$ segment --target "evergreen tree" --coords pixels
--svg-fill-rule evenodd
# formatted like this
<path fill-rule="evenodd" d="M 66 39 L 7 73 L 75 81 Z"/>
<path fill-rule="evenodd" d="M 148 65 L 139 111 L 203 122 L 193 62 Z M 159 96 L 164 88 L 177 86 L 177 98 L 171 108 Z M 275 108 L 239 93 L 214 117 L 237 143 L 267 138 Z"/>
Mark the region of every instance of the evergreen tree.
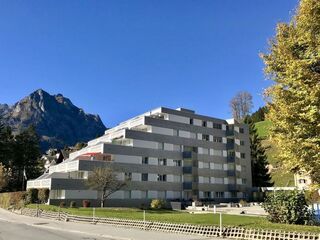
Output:
<path fill-rule="evenodd" d="M 15 190 L 19 190 L 24 189 L 23 182 L 26 183 L 26 179 L 32 179 L 37 177 L 41 174 L 42 170 L 42 166 L 40 164 L 40 156 L 39 138 L 33 126 L 31 126 L 24 130 L 19 134 L 15 137 L 14 150 L 15 148 L 14 155 L 12 166 L 12 172 L 11 187 Z"/>
<path fill-rule="evenodd" d="M 271 138 L 279 150 L 278 158 L 284 163 L 286 168 L 294 172 L 302 171 L 307 172 L 315 183 L 320 183 L 320 113 L 319 109 L 320 103 L 320 0 L 301 0 L 296 14 L 289 24 L 282 23 L 278 25 L 276 35 L 270 44 L 270 53 L 261 56 L 266 64 L 265 71 L 269 78 L 275 82 L 265 93 L 271 103 L 268 106 L 269 111 L 267 118 L 272 121 L 271 134 Z"/>
<path fill-rule="evenodd" d="M 244 122 L 249 125 L 250 140 L 251 156 L 252 179 L 252 183 L 254 187 L 268 187 L 273 186 L 273 182 L 271 182 L 271 177 L 267 167 L 268 166 L 268 162 L 264 147 L 263 146 L 262 147 L 261 140 L 258 135 L 254 123 L 250 117 L 246 117 Z"/>
<path fill-rule="evenodd" d="M 13 139 L 13 137 L 12 132 L 10 127 L 3 124 L 1 116 L 0 117 L 0 164 L 1 162 L 3 166 L 8 169 L 10 167 L 10 163 L 12 159 L 12 155 L 13 151 L 12 146 L 14 137 Z"/>
<path fill-rule="evenodd" d="M 258 122 L 263 121 L 265 120 L 265 116 L 268 111 L 267 107 L 265 106 L 263 107 L 259 107 L 259 109 L 251 115 L 251 118 L 254 123 Z"/>

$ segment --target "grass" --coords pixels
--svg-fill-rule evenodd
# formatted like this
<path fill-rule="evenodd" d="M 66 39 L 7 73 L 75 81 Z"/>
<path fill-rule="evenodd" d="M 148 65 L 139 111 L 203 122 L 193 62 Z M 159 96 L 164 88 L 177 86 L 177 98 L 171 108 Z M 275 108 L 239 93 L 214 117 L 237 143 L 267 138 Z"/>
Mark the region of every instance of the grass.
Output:
<path fill-rule="evenodd" d="M 269 164 L 271 164 L 273 168 L 271 171 L 272 181 L 274 182 L 274 186 L 277 187 L 289 187 L 294 186 L 294 176 L 292 173 L 286 172 L 283 168 L 282 164 L 277 158 L 278 151 L 276 146 L 272 144 L 268 137 L 269 137 L 269 129 L 273 122 L 265 120 L 267 121 L 262 121 L 255 124 L 257 131 L 258 135 L 263 139 L 262 142 L 263 146 L 266 147 L 266 152 L 268 159 Z"/>
<path fill-rule="evenodd" d="M 271 121 L 266 120 L 264 121 L 258 122 L 254 125 L 256 126 L 258 135 L 262 138 L 263 138 L 263 139 L 268 137 L 269 133 L 269 128 L 270 128 L 272 124 Z"/>
<path fill-rule="evenodd" d="M 260 229 L 267 229 L 303 232 L 313 232 L 320 233 L 320 227 L 312 226 L 291 225 L 270 223 L 265 217 L 255 217 L 239 215 L 233 215 L 223 214 L 223 225 Z M 161 210 L 146 210 L 146 220 L 155 221 L 177 223 L 183 223 L 203 225 L 219 225 L 219 215 L 211 213 L 205 214 L 191 214 L 183 211 Z M 96 217 L 107 217 L 124 218 L 138 220 L 143 220 L 143 212 L 141 209 L 133 208 L 96 208 L 95 213 Z M 71 214 L 85 216 L 92 216 L 93 212 L 93 208 L 64 208 L 61 210 Z M 54 211 L 58 211 L 58 207 L 50 205 L 39 205 L 39 209 Z M 36 204 L 31 204 L 26 207 L 32 208 L 36 208 Z"/>

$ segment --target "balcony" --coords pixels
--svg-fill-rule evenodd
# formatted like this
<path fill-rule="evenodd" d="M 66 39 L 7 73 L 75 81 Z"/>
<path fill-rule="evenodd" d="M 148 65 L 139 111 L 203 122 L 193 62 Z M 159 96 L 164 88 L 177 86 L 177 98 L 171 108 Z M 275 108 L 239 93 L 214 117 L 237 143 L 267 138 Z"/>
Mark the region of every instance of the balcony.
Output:
<path fill-rule="evenodd" d="M 230 163 L 234 163 L 235 161 L 235 156 L 228 156 L 227 158 L 227 162 Z"/>
<path fill-rule="evenodd" d="M 186 166 L 188 167 L 183 167 L 183 174 L 192 174 L 192 167 L 190 166 Z"/>
<path fill-rule="evenodd" d="M 230 177 L 234 177 L 236 175 L 234 170 L 227 170 L 227 176 Z"/>
<path fill-rule="evenodd" d="M 184 182 L 183 185 L 183 190 L 192 190 L 192 182 Z"/>
<path fill-rule="evenodd" d="M 234 136 L 235 133 L 234 130 L 227 130 L 226 133 L 227 136 Z"/>
<path fill-rule="evenodd" d="M 237 191 L 237 185 L 235 184 L 228 184 L 228 191 Z"/>
<path fill-rule="evenodd" d="M 183 158 L 192 158 L 192 152 L 190 151 L 184 151 L 182 154 Z"/>

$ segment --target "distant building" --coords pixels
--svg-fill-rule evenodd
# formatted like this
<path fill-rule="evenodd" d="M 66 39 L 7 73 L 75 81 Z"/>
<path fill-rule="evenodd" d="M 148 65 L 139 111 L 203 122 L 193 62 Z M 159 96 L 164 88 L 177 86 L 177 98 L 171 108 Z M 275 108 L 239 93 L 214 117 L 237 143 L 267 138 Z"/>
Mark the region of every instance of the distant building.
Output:
<path fill-rule="evenodd" d="M 93 205 L 97 204 L 98 192 L 87 187 L 85 181 L 92 170 L 96 167 L 111 164 L 117 171 L 119 179 L 129 179 L 130 181 L 127 186 L 111 195 L 107 202 L 107 206 L 141 206 L 141 204 L 148 204 L 153 199 L 178 200 L 187 200 L 194 199 L 218 202 L 237 201 L 241 199 L 247 199 L 252 187 L 250 149 L 248 126 L 244 124 L 240 124 L 232 120 L 228 121 L 198 114 L 191 110 L 180 108 L 175 110 L 161 107 L 120 123 L 117 127 L 106 130 L 103 136 L 88 142 L 88 146 L 70 154 L 68 159 L 56 165 L 49 166 L 49 171 L 37 179 L 28 181 L 27 188 L 50 188 L 49 204 L 58 204 L 62 201 L 67 202 L 73 200 L 79 203 L 85 199 L 90 200 Z"/>
<path fill-rule="evenodd" d="M 311 177 L 308 174 L 304 173 L 298 173 L 294 174 L 294 181 L 295 187 L 297 187 L 299 189 L 308 189 L 309 187 L 312 183 Z"/>

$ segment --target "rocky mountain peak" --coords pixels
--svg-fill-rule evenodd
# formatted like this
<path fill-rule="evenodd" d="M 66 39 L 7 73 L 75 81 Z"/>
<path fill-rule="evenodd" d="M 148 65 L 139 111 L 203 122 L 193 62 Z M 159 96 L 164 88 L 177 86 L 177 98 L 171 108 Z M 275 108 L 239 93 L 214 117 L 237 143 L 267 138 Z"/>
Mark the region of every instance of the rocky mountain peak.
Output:
<path fill-rule="evenodd" d="M 70 99 L 66 98 L 62 94 L 52 95 L 42 89 L 38 89 L 29 95 L 20 100 L 11 107 L 5 104 L 0 104 L 0 113 L 3 117 L 5 123 L 11 126 L 14 132 L 18 132 L 32 124 L 35 126 L 37 131 L 41 138 L 41 145 L 43 150 L 49 147 L 60 148 L 66 145 L 73 145 L 78 142 L 87 141 L 92 139 L 99 135 L 103 134 L 106 128 L 98 115 L 87 114 L 82 109 L 75 106 Z"/>

